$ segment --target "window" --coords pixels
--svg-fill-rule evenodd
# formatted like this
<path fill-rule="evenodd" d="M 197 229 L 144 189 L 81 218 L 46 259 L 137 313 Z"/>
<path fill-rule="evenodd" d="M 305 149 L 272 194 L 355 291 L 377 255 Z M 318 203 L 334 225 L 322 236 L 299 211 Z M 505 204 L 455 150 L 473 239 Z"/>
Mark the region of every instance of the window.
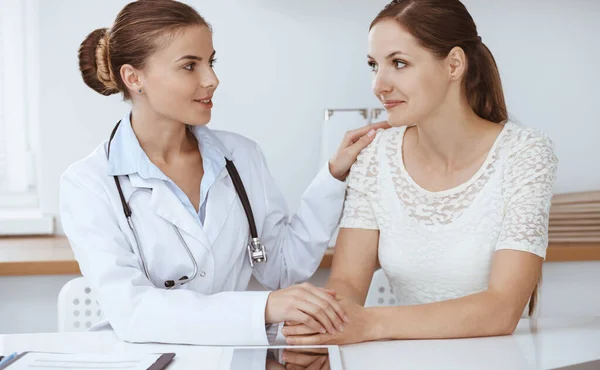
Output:
<path fill-rule="evenodd" d="M 34 0 L 0 0 L 0 235 L 13 234 L 35 234 L 52 232 L 52 220 L 42 216 L 39 207 L 36 159 L 35 131 L 37 121 L 39 73 L 37 71 L 38 60 L 37 55 L 37 15 Z"/>

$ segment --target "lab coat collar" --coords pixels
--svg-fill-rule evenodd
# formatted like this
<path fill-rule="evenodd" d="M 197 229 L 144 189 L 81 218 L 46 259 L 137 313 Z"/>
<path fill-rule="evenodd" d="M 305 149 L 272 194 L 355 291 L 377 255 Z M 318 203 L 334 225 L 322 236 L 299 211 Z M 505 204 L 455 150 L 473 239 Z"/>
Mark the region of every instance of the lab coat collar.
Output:
<path fill-rule="evenodd" d="M 151 209 L 159 216 L 191 236 L 209 249 L 212 243 L 208 240 L 207 236 L 200 224 L 195 220 L 176 195 L 168 187 L 164 181 L 158 181 L 153 188 L 150 204 Z M 140 176 L 129 176 L 133 178 Z"/>
<path fill-rule="evenodd" d="M 152 192 L 150 204 L 151 210 L 160 217 L 182 230 L 209 248 L 217 238 L 224 225 L 226 220 L 234 205 L 237 194 L 226 169 L 223 169 L 211 188 L 211 196 L 207 200 L 205 221 L 203 226 L 199 225 L 193 218 L 185 207 L 168 187 L 164 181 L 157 179 L 144 179 L 136 173 L 128 176 L 133 190 L 125 200 L 132 199 L 132 193 L 141 189 L 148 189 Z M 132 212 L 136 211 L 133 206 Z"/>

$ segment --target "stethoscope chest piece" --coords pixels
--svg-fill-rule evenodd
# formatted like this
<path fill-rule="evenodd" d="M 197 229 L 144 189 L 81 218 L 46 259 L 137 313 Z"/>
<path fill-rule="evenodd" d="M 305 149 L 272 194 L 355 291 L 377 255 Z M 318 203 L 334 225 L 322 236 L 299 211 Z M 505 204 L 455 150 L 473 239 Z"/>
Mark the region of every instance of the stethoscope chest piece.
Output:
<path fill-rule="evenodd" d="M 254 267 L 254 263 L 267 262 L 267 252 L 264 245 L 260 241 L 260 239 L 256 238 L 252 238 L 248 244 L 248 258 L 250 261 L 250 267 Z"/>
<path fill-rule="evenodd" d="M 252 268 L 254 265 L 256 263 L 267 262 L 267 256 L 265 248 L 260 241 L 259 238 L 252 238 L 247 247 L 248 251 L 248 256 Z"/>

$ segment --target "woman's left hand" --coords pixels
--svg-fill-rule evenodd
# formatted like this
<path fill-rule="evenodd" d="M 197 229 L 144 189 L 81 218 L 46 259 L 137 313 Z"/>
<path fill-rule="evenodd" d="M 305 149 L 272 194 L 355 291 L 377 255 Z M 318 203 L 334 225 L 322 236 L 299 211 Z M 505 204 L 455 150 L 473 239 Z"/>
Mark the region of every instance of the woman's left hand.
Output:
<path fill-rule="evenodd" d="M 341 181 L 345 181 L 352 165 L 356 160 L 359 153 L 373 141 L 376 131 L 380 129 L 386 129 L 392 127 L 385 121 L 374 123 L 355 130 L 348 131 L 342 140 L 340 146 L 334 156 L 329 160 L 329 169 L 332 176 Z"/>
<path fill-rule="evenodd" d="M 287 344 L 294 345 L 337 345 L 357 343 L 374 340 L 378 339 L 376 333 L 377 326 L 374 321 L 373 311 L 340 296 L 338 300 L 342 308 L 349 318 L 349 322 L 344 324 L 344 331 L 333 334 L 324 334 L 318 333 L 306 325 L 293 323 L 292 325 L 286 323 L 281 333 L 286 337 Z"/>

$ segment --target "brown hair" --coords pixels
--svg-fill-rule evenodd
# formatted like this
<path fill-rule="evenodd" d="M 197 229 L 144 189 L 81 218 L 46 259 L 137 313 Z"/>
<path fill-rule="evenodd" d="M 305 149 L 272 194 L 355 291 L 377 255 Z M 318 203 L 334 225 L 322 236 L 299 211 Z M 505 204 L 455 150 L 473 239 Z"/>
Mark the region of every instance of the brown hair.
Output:
<path fill-rule="evenodd" d="M 508 116 L 500 76 L 495 60 L 490 51 L 482 42 L 473 19 L 463 4 L 458 0 L 394 0 L 385 7 L 375 18 L 371 23 L 370 28 L 383 19 L 395 19 L 426 48 L 439 58 L 445 58 L 453 48 L 457 46 L 463 49 L 467 57 L 467 70 L 463 85 L 469 104 L 475 113 L 482 118 L 496 123 L 500 123 L 507 120 Z"/>
<path fill-rule="evenodd" d="M 123 92 L 125 99 L 129 99 L 130 95 L 120 75 L 120 69 L 124 64 L 128 64 L 138 69 L 143 69 L 146 65 L 148 58 L 171 36 L 182 29 L 191 26 L 211 26 L 191 6 L 172 0 L 139 0 L 128 4 L 120 11 L 114 23 L 110 29 L 104 28 L 98 29 L 90 33 L 81 44 L 79 50 L 79 66 L 84 82 L 91 88 L 101 94 L 108 95 Z"/>
<path fill-rule="evenodd" d="M 474 112 L 480 117 L 495 123 L 505 122 L 508 118 L 506 105 L 499 73 L 494 57 L 486 45 L 482 42 L 473 19 L 463 4 L 458 0 L 393 0 L 375 18 L 370 25 L 370 29 L 377 23 L 386 19 L 393 19 L 398 22 L 420 42 L 422 46 L 429 50 L 439 58 L 445 58 L 454 47 L 461 47 L 467 57 L 467 71 L 463 81 L 463 87 L 469 103 Z M 539 285 L 539 281 L 533 290 L 529 303 L 528 313 L 531 317 L 535 311 Z"/>

